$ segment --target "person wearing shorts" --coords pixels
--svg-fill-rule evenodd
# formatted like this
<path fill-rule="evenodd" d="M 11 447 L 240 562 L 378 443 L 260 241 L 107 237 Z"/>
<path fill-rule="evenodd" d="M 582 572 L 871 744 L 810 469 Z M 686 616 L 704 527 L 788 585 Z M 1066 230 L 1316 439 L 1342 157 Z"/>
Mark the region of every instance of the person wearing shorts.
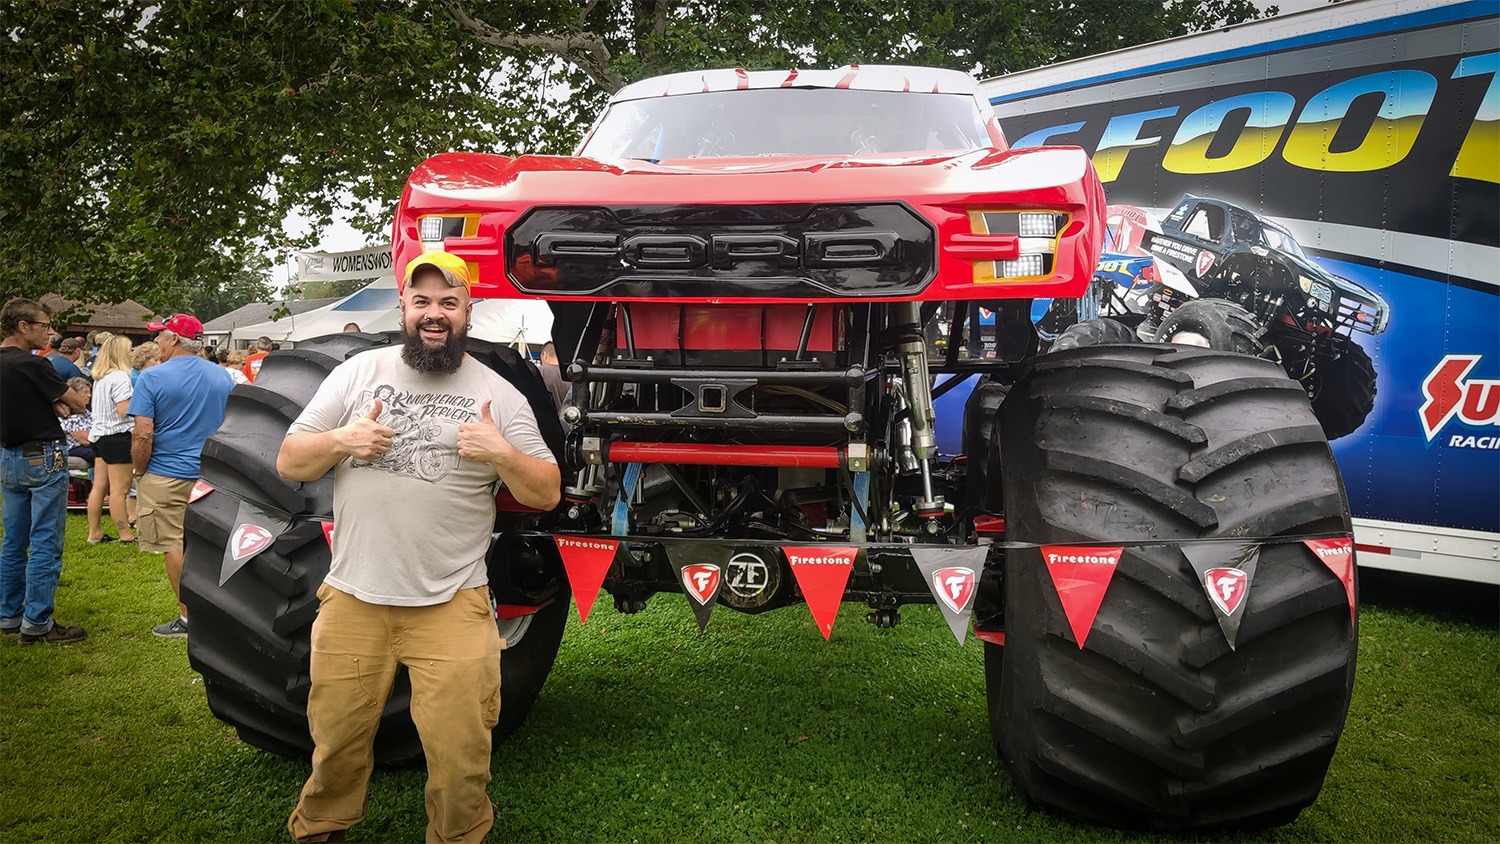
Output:
<path fill-rule="evenodd" d="M 132 461 L 138 485 L 137 527 L 141 550 L 164 554 L 166 571 L 179 605 L 179 617 L 153 628 L 153 634 L 167 638 L 185 638 L 188 634 L 187 609 L 181 602 L 180 585 L 184 545 L 183 522 L 190 492 L 199 475 L 203 443 L 222 425 L 227 399 L 235 383 L 222 367 L 198 356 L 203 347 L 201 322 L 189 314 L 175 314 L 165 321 L 149 323 L 148 328 L 159 332 L 156 341 L 161 351 L 161 363 L 141 372 L 127 410 L 135 422 L 132 438 Z"/>
<path fill-rule="evenodd" d="M 108 337 L 100 347 L 91 371 L 94 381 L 91 397 L 91 425 L 89 433 L 96 456 L 94 468 L 95 482 L 90 494 L 87 507 L 90 545 L 114 540 L 104 530 L 102 517 L 107 496 L 109 510 L 120 542 L 135 542 L 135 537 L 129 523 L 127 492 L 131 485 L 131 441 L 132 423 L 126 411 L 133 392 L 130 376 L 131 340 L 122 335 Z"/>

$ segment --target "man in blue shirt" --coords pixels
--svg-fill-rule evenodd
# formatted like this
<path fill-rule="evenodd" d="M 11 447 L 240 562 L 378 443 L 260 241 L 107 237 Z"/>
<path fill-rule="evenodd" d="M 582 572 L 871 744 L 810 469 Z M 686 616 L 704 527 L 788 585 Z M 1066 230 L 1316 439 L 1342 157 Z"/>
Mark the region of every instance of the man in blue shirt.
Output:
<path fill-rule="evenodd" d="M 55 345 L 56 350 L 46 356 L 65 382 L 74 377 L 87 377 L 77 364 L 81 357 L 83 341 L 77 338 L 68 338 Z"/>
<path fill-rule="evenodd" d="M 205 440 L 220 427 L 233 380 L 223 368 L 199 356 L 203 326 L 199 320 L 188 314 L 175 314 L 164 321 L 150 323 L 147 328 L 160 332 L 155 340 L 161 350 L 161 363 L 141 372 L 126 412 L 134 418 L 132 457 L 138 484 L 138 533 L 140 550 L 164 554 L 168 579 L 179 600 L 180 617 L 153 628 L 154 635 L 171 638 L 187 637 L 187 614 L 179 596 L 184 548 L 183 526 L 189 495 L 200 474 L 200 456 Z"/>

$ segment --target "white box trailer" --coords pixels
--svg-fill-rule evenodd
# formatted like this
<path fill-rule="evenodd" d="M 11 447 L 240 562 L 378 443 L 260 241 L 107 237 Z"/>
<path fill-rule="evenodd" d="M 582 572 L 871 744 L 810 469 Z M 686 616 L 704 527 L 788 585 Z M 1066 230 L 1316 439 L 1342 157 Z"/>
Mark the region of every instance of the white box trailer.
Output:
<path fill-rule="evenodd" d="M 1376 365 L 1375 409 L 1358 429 L 1332 443 L 1349 493 L 1361 566 L 1500 585 L 1500 72 L 1500 7 L 1493 1 L 1353 0 L 1330 6 L 1075 60 L 985 81 L 984 88 L 1013 147 L 1073 144 L 1090 151 L 1111 203 L 1137 206 L 1161 218 L 1186 195 L 1210 196 L 1243 206 L 1284 225 L 1322 268 L 1376 291 L 1391 305 L 1390 329 L 1378 335 L 1354 335 Z"/>

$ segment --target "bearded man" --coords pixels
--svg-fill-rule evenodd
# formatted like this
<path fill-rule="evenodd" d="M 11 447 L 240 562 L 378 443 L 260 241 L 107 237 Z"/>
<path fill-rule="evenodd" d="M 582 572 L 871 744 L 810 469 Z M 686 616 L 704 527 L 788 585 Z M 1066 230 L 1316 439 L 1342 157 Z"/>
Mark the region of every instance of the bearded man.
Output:
<path fill-rule="evenodd" d="M 461 258 L 439 251 L 424 254 L 407 265 L 400 301 L 402 345 L 358 354 L 333 370 L 289 431 L 278 454 L 277 469 L 287 479 L 312 482 L 333 469 L 336 534 L 329 574 L 318 592 L 320 610 L 313 627 L 308 721 L 315 744 L 313 768 L 287 826 L 298 841 L 342 840 L 343 830 L 363 819 L 375 733 L 398 666 L 406 665 L 412 685 L 411 712 L 427 758 L 428 841 L 480 841 L 494 824 L 494 811 L 485 789 L 490 779 L 491 731 L 498 721 L 501 646 L 487 584 L 486 562 L 498 486 L 504 484 L 521 503 L 547 511 L 560 499 L 560 473 L 524 396 L 500 376 L 464 352 L 471 313 L 471 270 Z"/>

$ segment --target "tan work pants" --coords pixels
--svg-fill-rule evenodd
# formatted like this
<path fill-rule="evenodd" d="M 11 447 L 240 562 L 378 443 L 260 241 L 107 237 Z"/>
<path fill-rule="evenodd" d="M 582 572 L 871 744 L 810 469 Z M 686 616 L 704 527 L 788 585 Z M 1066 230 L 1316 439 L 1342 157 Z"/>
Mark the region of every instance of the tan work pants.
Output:
<path fill-rule="evenodd" d="M 324 841 L 329 833 L 348 828 L 365 817 L 368 784 L 373 765 L 373 741 L 398 665 L 406 665 L 412 685 L 411 714 L 419 733 L 427 762 L 427 841 L 481 841 L 495 822 L 486 789 L 490 779 L 491 730 L 497 723 L 500 704 L 500 642 L 486 586 L 460 591 L 448 603 L 419 607 L 371 605 L 325 584 L 319 590 L 320 610 L 312 629 L 311 682 L 307 717 L 314 742 L 313 769 L 287 825 L 298 841 Z"/>

